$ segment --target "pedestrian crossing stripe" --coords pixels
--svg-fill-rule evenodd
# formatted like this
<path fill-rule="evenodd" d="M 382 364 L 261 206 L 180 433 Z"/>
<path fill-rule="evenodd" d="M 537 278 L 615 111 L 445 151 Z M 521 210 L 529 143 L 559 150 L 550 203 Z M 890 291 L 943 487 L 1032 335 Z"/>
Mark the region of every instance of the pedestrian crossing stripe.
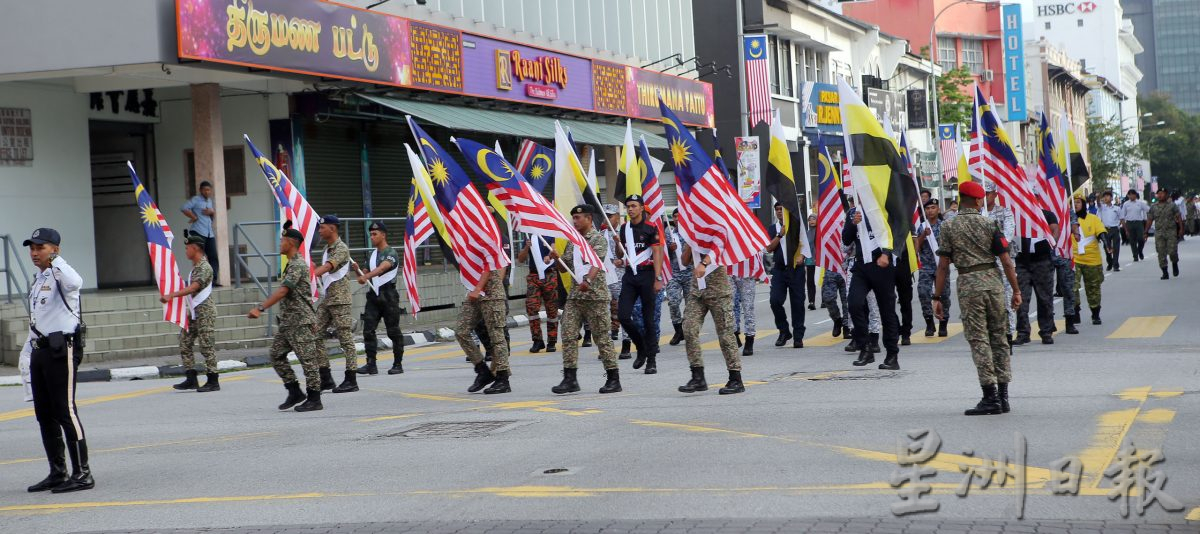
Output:
<path fill-rule="evenodd" d="M 1177 317 L 1173 315 L 1165 316 L 1153 316 L 1131 317 L 1125 320 L 1123 324 L 1106 338 L 1110 339 L 1121 339 L 1154 338 L 1161 337 Z"/>

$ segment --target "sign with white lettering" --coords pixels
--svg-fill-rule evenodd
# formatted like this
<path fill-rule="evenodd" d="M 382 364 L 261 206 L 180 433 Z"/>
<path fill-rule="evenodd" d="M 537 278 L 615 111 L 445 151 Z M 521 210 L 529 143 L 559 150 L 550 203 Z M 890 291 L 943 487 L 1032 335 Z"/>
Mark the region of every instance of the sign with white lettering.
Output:
<path fill-rule="evenodd" d="M 1008 121 L 1025 121 L 1027 117 L 1025 69 L 1021 12 L 1021 6 L 1017 4 L 1004 4 L 1002 8 L 1001 16 L 1004 66 L 1004 83 Z"/>

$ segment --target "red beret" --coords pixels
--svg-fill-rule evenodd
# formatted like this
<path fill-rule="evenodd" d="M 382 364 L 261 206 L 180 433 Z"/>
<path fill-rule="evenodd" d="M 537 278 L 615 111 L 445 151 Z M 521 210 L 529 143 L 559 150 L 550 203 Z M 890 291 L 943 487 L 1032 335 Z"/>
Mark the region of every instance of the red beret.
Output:
<path fill-rule="evenodd" d="M 959 191 L 960 195 L 980 199 L 985 196 L 984 188 L 977 182 L 971 181 L 969 182 L 965 182 L 959 185 Z"/>

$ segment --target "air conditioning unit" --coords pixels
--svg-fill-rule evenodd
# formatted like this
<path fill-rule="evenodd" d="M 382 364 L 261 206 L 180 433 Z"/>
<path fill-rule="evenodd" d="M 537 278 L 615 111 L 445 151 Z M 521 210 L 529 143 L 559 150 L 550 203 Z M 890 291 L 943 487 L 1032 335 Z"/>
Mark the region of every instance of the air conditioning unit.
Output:
<path fill-rule="evenodd" d="M 981 77 L 983 81 L 987 82 L 991 82 L 994 78 L 994 74 L 993 70 L 989 69 L 985 69 L 982 73 Z"/>

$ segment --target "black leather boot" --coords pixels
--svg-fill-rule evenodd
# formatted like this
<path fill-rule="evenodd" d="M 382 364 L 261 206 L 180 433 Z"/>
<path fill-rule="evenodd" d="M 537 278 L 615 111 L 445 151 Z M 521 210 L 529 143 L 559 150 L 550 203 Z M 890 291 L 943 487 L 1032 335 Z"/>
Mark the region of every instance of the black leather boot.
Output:
<path fill-rule="evenodd" d="M 627 360 L 632 358 L 630 353 L 631 347 L 631 340 L 623 340 L 622 342 L 621 351 L 617 359 L 623 360 Z"/>
<path fill-rule="evenodd" d="M 1180 275 L 1179 264 L 1178 266 L 1178 261 L 1172 261 L 1172 270 L 1173 276 L 1177 277 Z"/>
<path fill-rule="evenodd" d="M 547 343 L 545 349 L 547 353 L 551 353 L 556 352 L 556 348 L 557 338 L 553 334 L 548 337 Z"/>
<path fill-rule="evenodd" d="M 94 489 L 95 483 L 88 464 L 88 452 L 85 440 L 69 441 L 66 444 L 67 451 L 70 456 L 73 468 L 71 477 L 65 482 L 51 489 L 51 493 L 64 493 Z"/>
<path fill-rule="evenodd" d="M 676 346 L 684 340 L 684 336 L 683 327 L 682 323 L 673 323 L 674 330 L 674 334 L 670 341 L 669 340 L 669 345 Z"/>
<path fill-rule="evenodd" d="M 831 335 L 834 339 L 835 338 L 841 337 L 842 333 L 843 325 L 843 319 L 837 319 L 833 321 L 833 329 Z"/>
<path fill-rule="evenodd" d="M 926 315 L 924 317 L 926 324 L 925 337 L 932 337 L 936 335 L 935 324 L 933 315 Z"/>
<path fill-rule="evenodd" d="M 378 374 L 377 361 L 377 357 L 374 355 L 366 355 L 366 364 L 358 368 L 356 372 L 357 374 L 370 375 L 374 375 Z"/>
<path fill-rule="evenodd" d="M 337 385 L 332 376 L 331 369 L 328 367 L 319 367 L 320 385 L 320 391 L 333 390 Z"/>
<path fill-rule="evenodd" d="M 610 393 L 621 392 L 622 388 L 619 377 L 619 369 L 606 369 L 607 379 L 605 385 L 599 389 L 599 393 L 603 394 Z"/>
<path fill-rule="evenodd" d="M 1074 326 L 1079 323 L 1078 316 L 1072 315 L 1067 315 L 1065 318 L 1065 325 L 1066 323 L 1065 333 L 1074 335 L 1079 333 L 1078 329 Z"/>
<path fill-rule="evenodd" d="M 646 363 L 647 357 L 647 353 L 640 348 L 637 348 L 637 355 L 634 360 L 633 367 L 635 369 L 640 369 Z"/>
<path fill-rule="evenodd" d="M 546 348 L 546 346 L 542 339 L 533 339 L 531 346 L 529 350 L 532 353 L 536 353 L 540 352 Z"/>
<path fill-rule="evenodd" d="M 864 347 L 857 341 L 859 340 L 852 339 L 851 341 L 844 349 L 845 352 L 857 352 L 861 351 Z"/>
<path fill-rule="evenodd" d="M 1095 325 L 1101 325 L 1102 321 L 1100 317 L 1100 313 L 1101 307 L 1097 306 L 1091 308 L 1092 324 Z"/>
<path fill-rule="evenodd" d="M 181 382 L 173 386 L 174 389 L 179 390 L 188 390 L 197 389 L 199 386 L 197 379 L 197 371 L 193 369 L 189 369 L 185 371 L 185 379 Z"/>
<path fill-rule="evenodd" d="M 983 415 L 994 415 L 1002 413 L 1002 410 L 998 396 L 996 385 L 987 385 L 982 387 L 983 397 L 975 407 L 965 411 L 964 415 L 970 416 Z"/>
<path fill-rule="evenodd" d="M 588 347 L 592 346 L 591 332 L 590 329 L 585 329 L 582 342 L 581 347 Z"/>
<path fill-rule="evenodd" d="M 885 370 L 899 370 L 900 368 L 898 362 L 898 354 L 894 353 L 890 353 L 885 356 L 884 362 L 878 366 L 878 369 Z"/>
<path fill-rule="evenodd" d="M 998 399 L 1002 413 L 1010 413 L 1010 408 L 1008 394 L 1008 383 L 997 383 L 997 389 Z"/>
<path fill-rule="evenodd" d="M 942 319 L 939 323 L 938 333 L 938 337 L 948 337 L 948 319 Z"/>
<path fill-rule="evenodd" d="M 494 382 L 496 378 L 491 371 L 487 364 L 481 362 L 475 365 L 475 371 L 477 375 L 473 383 L 467 390 L 470 393 L 474 393 L 479 391 L 490 384 Z"/>
<path fill-rule="evenodd" d="M 618 340 L 619 338 L 619 329 L 612 329 L 610 332 L 610 339 L 614 341 Z"/>
<path fill-rule="evenodd" d="M 206 373 L 206 383 L 197 389 L 197 392 L 211 392 L 220 390 L 219 379 L 219 373 Z"/>
<path fill-rule="evenodd" d="M 684 385 L 679 387 L 678 390 L 683 393 L 690 393 L 707 391 L 708 387 L 705 378 L 703 367 L 691 367 L 691 379 Z"/>
<path fill-rule="evenodd" d="M 397 355 L 394 360 L 392 366 L 388 369 L 387 373 L 388 375 L 403 374 L 404 370 L 402 364 L 402 355 Z"/>
<path fill-rule="evenodd" d="M 729 377 L 725 386 L 719 389 L 718 393 L 721 395 L 735 394 L 744 392 L 745 390 L 740 371 L 728 370 Z"/>
<path fill-rule="evenodd" d="M 297 412 L 303 412 L 323 410 L 323 405 L 321 399 L 321 390 L 307 390 L 307 399 L 301 404 L 293 408 Z"/>
<path fill-rule="evenodd" d="M 743 347 L 742 356 L 750 356 L 754 354 L 753 348 L 755 336 L 751 335 L 747 335 L 745 339 L 745 343 Z"/>
<path fill-rule="evenodd" d="M 910 335 L 906 334 L 901 336 L 900 343 L 901 346 L 907 346 L 911 345 L 911 340 Z"/>
<path fill-rule="evenodd" d="M 556 394 L 563 394 L 581 391 L 577 379 L 577 369 L 573 368 L 563 368 L 563 379 L 559 385 L 552 387 L 552 392 Z"/>
<path fill-rule="evenodd" d="M 509 371 L 497 371 L 495 374 L 495 379 L 491 386 L 484 390 L 484 394 L 498 394 L 511 392 L 511 388 L 509 382 Z"/>
<path fill-rule="evenodd" d="M 50 469 L 49 475 L 41 481 L 27 488 L 27 492 L 38 492 L 50 490 L 68 481 L 68 475 L 66 469 L 66 449 L 61 435 L 52 435 L 43 431 L 42 436 L 43 445 L 47 456 Z"/>
<path fill-rule="evenodd" d="M 1168 269 L 1165 265 L 1161 268 L 1162 274 L 1160 278 L 1162 280 L 1169 280 L 1169 276 Z"/>
<path fill-rule="evenodd" d="M 736 346 L 739 348 L 743 346 L 743 342 L 742 338 L 741 333 L 740 331 L 735 331 L 734 336 L 735 334 L 735 338 Z"/>
<path fill-rule="evenodd" d="M 781 332 L 775 342 L 775 347 L 781 347 L 785 345 L 792 337 L 791 333 L 785 332 Z"/>
<path fill-rule="evenodd" d="M 871 333 L 869 336 L 869 341 L 868 350 L 872 353 L 878 353 L 882 352 L 879 342 L 880 334 L 878 333 Z"/>
<path fill-rule="evenodd" d="M 859 352 L 858 359 L 851 364 L 859 367 L 874 363 L 875 359 L 873 353 L 868 350 L 864 349 Z"/>
<path fill-rule="evenodd" d="M 298 382 L 292 382 L 284 384 L 288 392 L 288 396 L 285 401 L 285 402 L 278 406 L 278 410 L 287 410 L 300 403 L 304 402 L 306 399 L 306 395 L 301 390 Z"/>
<path fill-rule="evenodd" d="M 358 392 L 359 390 L 356 379 L 358 374 L 354 371 L 347 370 L 345 373 L 345 377 L 343 383 L 339 385 L 332 390 L 333 393 Z"/>
<path fill-rule="evenodd" d="M 651 354 L 647 356 L 644 374 L 657 374 L 656 359 L 656 354 Z"/>
<path fill-rule="evenodd" d="M 852 329 L 850 323 L 846 322 L 848 321 L 844 317 L 843 322 L 842 335 L 843 339 L 848 340 L 852 338 Z"/>

